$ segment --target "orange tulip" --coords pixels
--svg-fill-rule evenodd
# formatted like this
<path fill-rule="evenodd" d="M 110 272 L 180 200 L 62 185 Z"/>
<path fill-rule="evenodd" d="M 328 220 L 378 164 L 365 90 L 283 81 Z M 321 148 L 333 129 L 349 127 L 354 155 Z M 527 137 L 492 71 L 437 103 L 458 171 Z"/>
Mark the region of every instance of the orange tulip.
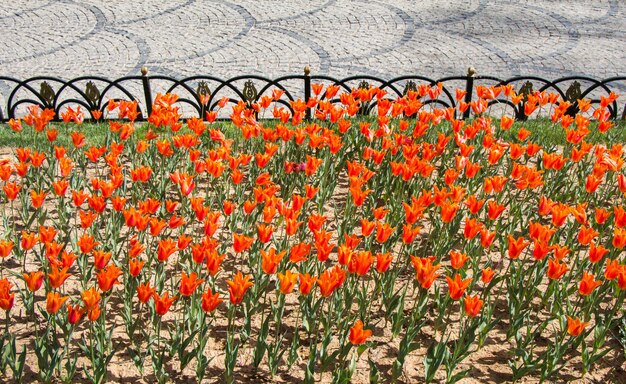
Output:
<path fill-rule="evenodd" d="M 40 271 L 35 271 L 37 272 L 23 273 L 23 275 L 26 285 L 31 292 L 35 292 L 40 289 L 43 283 L 44 276 L 44 272 Z"/>
<path fill-rule="evenodd" d="M 65 179 L 60 179 L 62 180 L 58 180 L 53 183 L 53 187 L 55 195 L 61 197 L 66 195 L 67 189 L 69 185 L 69 182 Z"/>
<path fill-rule="evenodd" d="M 459 274 L 455 274 L 453 278 L 446 276 L 446 279 L 448 283 L 449 289 L 449 293 L 450 297 L 454 300 L 458 300 L 463 294 L 473 279 L 470 278 L 462 280 Z"/>
<path fill-rule="evenodd" d="M 597 224 L 604 224 L 607 220 L 610 215 L 610 211 L 600 208 L 596 208 L 595 211 L 595 219 Z"/>
<path fill-rule="evenodd" d="M 618 277 L 621 271 L 624 267 L 620 265 L 618 260 L 607 259 L 604 275 L 607 280 L 613 280 Z"/>
<path fill-rule="evenodd" d="M 234 250 L 236 253 L 240 253 L 245 251 L 249 249 L 254 239 L 252 237 L 248 237 L 244 235 L 236 233 L 234 233 L 233 236 L 233 246 Z"/>
<path fill-rule="evenodd" d="M 84 309 L 80 307 L 80 305 L 73 306 L 69 304 L 67 304 L 67 310 L 68 322 L 73 325 L 77 324 L 81 319 L 84 314 Z"/>
<path fill-rule="evenodd" d="M 490 283 L 493 278 L 495 274 L 495 273 L 490 267 L 483 269 L 481 275 L 481 281 L 486 285 Z"/>
<path fill-rule="evenodd" d="M 584 296 L 590 295 L 596 288 L 602 284 L 602 281 L 595 279 L 594 275 L 587 272 L 583 272 L 583 277 L 579 285 L 579 293 Z"/>
<path fill-rule="evenodd" d="M 422 288 L 429 289 L 432 285 L 434 281 L 438 276 L 436 272 L 440 267 L 440 265 L 433 265 L 434 257 L 424 258 L 416 257 L 411 255 L 411 261 L 416 271 L 416 278 Z"/>
<path fill-rule="evenodd" d="M 136 277 L 140 274 L 145 262 L 137 258 L 131 258 L 129 261 L 129 272 L 131 276 Z"/>
<path fill-rule="evenodd" d="M 178 250 L 177 242 L 170 238 L 160 240 L 158 245 L 157 252 L 157 257 L 160 262 L 164 262 L 174 253 Z"/>
<path fill-rule="evenodd" d="M 499 193 L 503 190 L 507 180 L 507 178 L 502 176 L 495 176 L 491 177 L 485 178 L 484 185 L 483 189 L 486 194 Z"/>
<path fill-rule="evenodd" d="M 318 278 L 317 283 L 320 289 L 320 293 L 321 293 L 323 297 L 328 297 L 338 288 L 342 285 L 345 280 L 346 276 L 346 271 L 342 269 L 338 266 L 333 267 L 335 268 L 325 270 Z"/>
<path fill-rule="evenodd" d="M 552 216 L 552 224 L 557 227 L 561 227 L 564 223 L 570 213 L 570 207 L 565 204 L 559 203 L 555 203 L 551 208 L 550 212 Z"/>
<path fill-rule="evenodd" d="M 561 278 L 569 269 L 569 268 L 566 263 L 561 263 L 557 260 L 551 259 L 548 262 L 548 268 L 547 273 L 548 277 L 552 280 L 557 280 Z"/>
<path fill-rule="evenodd" d="M 270 274 L 276 273 L 278 265 L 286 253 L 286 250 L 276 254 L 276 248 L 271 248 L 267 252 L 263 250 L 260 251 L 262 259 L 262 269 L 265 273 Z"/>
<path fill-rule="evenodd" d="M 303 243 L 298 243 L 293 246 L 290 252 L 289 257 L 291 262 L 296 263 L 300 262 L 301 261 L 307 260 L 307 255 L 310 253 L 311 247 L 309 244 Z"/>
<path fill-rule="evenodd" d="M 451 265 L 453 269 L 457 270 L 463 267 L 467 260 L 469 260 L 469 256 L 467 254 L 452 250 L 450 253 Z"/>
<path fill-rule="evenodd" d="M 150 286 L 150 282 L 148 280 L 148 282 L 138 285 L 137 290 L 138 300 L 139 298 L 140 303 L 146 303 L 148 302 L 150 298 L 152 298 L 155 293 L 155 289 L 154 288 Z"/>
<path fill-rule="evenodd" d="M 367 340 L 372 335 L 372 331 L 367 329 L 363 329 L 363 324 L 361 320 L 357 320 L 354 325 L 354 326 L 350 328 L 349 338 L 350 342 L 354 345 L 359 345 L 364 344 Z"/>
<path fill-rule="evenodd" d="M 33 208 L 38 209 L 43 205 L 47 193 L 44 191 L 37 192 L 33 190 L 30 191 L 31 201 Z"/>
<path fill-rule="evenodd" d="M 280 291 L 284 294 L 288 294 L 292 292 L 294 288 L 299 275 L 292 273 L 289 269 L 283 273 L 278 273 L 277 275 L 279 282 L 279 287 Z"/>
<path fill-rule="evenodd" d="M 82 254 L 89 254 L 94 248 L 100 244 L 99 242 L 95 241 L 95 238 L 86 233 L 79 238 L 77 244 Z"/>
<path fill-rule="evenodd" d="M 376 226 L 376 238 L 377 242 L 381 243 L 381 244 L 386 242 L 390 236 L 390 235 L 394 233 L 395 229 L 395 228 L 390 227 L 389 223 L 380 224 L 382 223 L 377 223 Z"/>
<path fill-rule="evenodd" d="M 505 205 L 499 204 L 492 200 L 491 199 L 488 203 L 488 216 L 490 220 L 496 220 L 501 214 L 505 209 Z"/>
<path fill-rule="evenodd" d="M 317 232 L 321 230 L 323 225 L 327 218 L 323 215 L 317 214 L 311 214 L 308 221 L 308 228 L 313 232 Z"/>
<path fill-rule="evenodd" d="M 597 246 L 595 243 L 592 243 L 590 247 L 589 254 L 589 260 L 593 263 L 597 263 L 610 251 L 607 249 L 602 245 Z"/>
<path fill-rule="evenodd" d="M 274 229 L 272 225 L 260 224 L 257 225 L 258 235 L 259 241 L 264 244 L 269 242 L 271 239 Z"/>
<path fill-rule="evenodd" d="M 226 255 L 221 255 L 216 251 L 212 251 L 207 253 L 206 261 L 207 269 L 208 269 L 211 276 L 215 276 L 219 271 L 221 264 L 226 257 Z"/>
<path fill-rule="evenodd" d="M 579 231 L 578 238 L 578 242 L 582 245 L 589 245 L 592 241 L 599 233 L 592 228 L 590 227 L 581 226 Z"/>
<path fill-rule="evenodd" d="M 51 272 L 47 275 L 50 283 L 51 287 L 55 289 L 63 285 L 66 279 L 72 276 L 67 272 L 69 268 L 65 268 L 59 269 L 57 266 L 53 265 L 51 267 Z"/>
<path fill-rule="evenodd" d="M 422 228 L 418 226 L 413 227 L 412 225 L 407 223 L 408 224 L 403 224 L 403 226 L 402 241 L 406 244 L 411 244 L 419 234 L 420 233 Z"/>
<path fill-rule="evenodd" d="M 112 264 L 104 269 L 100 270 L 96 275 L 99 287 L 104 293 L 112 289 L 113 285 L 121 283 L 116 280 L 122 275 L 122 271 L 116 265 Z"/>
<path fill-rule="evenodd" d="M 9 256 L 10 255 L 14 245 L 12 241 L 6 240 L 1 240 L 0 243 L 0 258 L 5 258 Z"/>
<path fill-rule="evenodd" d="M 364 276 L 369 270 L 375 259 L 372 255 L 370 251 L 362 251 L 360 252 L 356 252 L 353 257 L 351 257 L 348 270 L 352 273 L 355 273 L 359 276 Z"/>
<path fill-rule="evenodd" d="M 380 253 L 376 255 L 376 269 L 379 273 L 383 273 L 387 271 L 388 270 L 390 265 L 393 260 L 393 255 L 389 252 L 385 253 Z"/>
<path fill-rule="evenodd" d="M 508 235 L 508 254 L 511 259 L 517 259 L 521 253 L 529 244 L 522 236 L 517 239 L 515 239 L 512 235 Z"/>
<path fill-rule="evenodd" d="M 107 265 L 111 258 L 112 254 L 112 252 L 105 252 L 102 250 L 98 249 L 93 251 L 94 261 L 94 265 L 96 269 L 104 269 Z"/>
<path fill-rule="evenodd" d="M 484 205 L 485 201 L 484 199 L 478 200 L 476 199 L 475 195 L 470 195 L 466 201 L 465 200 L 465 204 L 468 208 L 470 212 L 470 213 L 475 214 L 474 215 L 478 213 L 482 207 Z"/>
<path fill-rule="evenodd" d="M 304 295 L 308 295 L 318 279 L 314 276 L 312 276 L 308 273 L 305 274 L 299 274 L 299 289 L 301 294 Z"/>
<path fill-rule="evenodd" d="M 155 293 L 154 292 L 153 296 L 155 303 L 155 307 L 156 313 L 160 316 L 165 315 L 169 310 L 174 301 L 178 298 L 175 296 L 170 298 L 168 292 L 166 292 L 161 296 Z"/>
<path fill-rule="evenodd" d="M 0 279 L 0 308 L 8 312 L 13 306 L 15 293 L 10 293 L 11 288 L 13 284 L 6 279 Z"/>
<path fill-rule="evenodd" d="M 612 241 L 612 245 L 617 248 L 621 249 L 625 247 L 626 245 L 626 229 L 620 228 L 615 228 L 614 231 L 614 236 Z"/>
<path fill-rule="evenodd" d="M 366 237 L 370 235 L 373 231 L 375 228 L 376 222 L 371 222 L 365 219 L 361 219 L 361 228 L 362 236 Z"/>
<path fill-rule="evenodd" d="M 472 218 L 469 218 L 465 220 L 464 232 L 464 237 L 469 240 L 474 238 L 475 236 L 482 231 L 484 227 L 485 226 L 476 219 Z"/>
<path fill-rule="evenodd" d="M 90 321 L 96 321 L 100 314 L 100 309 L 99 305 L 101 298 L 100 293 L 93 287 L 87 290 L 86 290 L 81 293 L 81 297 L 85 305 L 84 309 L 87 313 L 88 317 Z"/>
<path fill-rule="evenodd" d="M 234 276 L 233 280 L 229 280 L 226 282 L 229 287 L 228 292 L 229 290 L 230 300 L 231 304 L 237 304 L 241 303 L 245 294 L 248 289 L 254 285 L 250 280 L 252 278 L 248 275 L 244 277 L 242 273 L 239 270 Z"/>
<path fill-rule="evenodd" d="M 459 208 L 458 204 L 454 203 L 450 203 L 452 202 L 446 200 L 441 206 L 441 218 L 444 223 L 450 223 L 454 218 Z"/>
<path fill-rule="evenodd" d="M 188 297 L 191 296 L 198 286 L 202 284 L 205 281 L 202 279 L 197 279 L 198 276 L 196 272 L 193 272 L 189 275 L 183 272 L 181 275 L 181 280 L 179 290 L 182 296 Z"/>
<path fill-rule="evenodd" d="M 16 199 L 21 189 L 21 186 L 16 182 L 12 182 L 14 183 L 6 183 L 3 188 L 4 191 L 8 199 L 8 200 L 12 201 Z"/>
<path fill-rule="evenodd" d="M 481 246 L 485 248 L 489 248 L 492 244 L 495 238 L 495 232 L 491 232 L 487 230 L 487 229 L 483 227 L 480 232 L 480 238 Z"/>
<path fill-rule="evenodd" d="M 622 266 L 617 277 L 618 281 L 618 285 L 619 289 L 624 290 L 626 290 L 626 267 L 624 266 Z"/>
<path fill-rule="evenodd" d="M 480 299 L 478 295 L 473 296 L 466 296 L 464 299 L 464 305 L 465 313 L 471 318 L 476 317 L 480 312 L 484 302 Z"/>
<path fill-rule="evenodd" d="M 58 293 L 49 292 L 47 296 L 46 307 L 47 312 L 52 315 L 56 314 L 68 298 L 67 296 L 62 296 Z"/>
<path fill-rule="evenodd" d="M 574 337 L 581 335 L 585 328 L 589 323 L 587 322 L 581 322 L 580 319 L 567 316 L 567 330 L 568 334 Z"/>
<path fill-rule="evenodd" d="M 536 260 L 543 260 L 547 255 L 550 252 L 551 248 L 548 244 L 545 243 L 537 240 L 533 240 L 533 258 Z"/>
<path fill-rule="evenodd" d="M 202 294 L 202 301 L 201 305 L 203 310 L 207 313 L 209 313 L 216 309 L 217 307 L 222 301 L 218 292 L 213 293 L 209 287 L 207 291 Z"/>

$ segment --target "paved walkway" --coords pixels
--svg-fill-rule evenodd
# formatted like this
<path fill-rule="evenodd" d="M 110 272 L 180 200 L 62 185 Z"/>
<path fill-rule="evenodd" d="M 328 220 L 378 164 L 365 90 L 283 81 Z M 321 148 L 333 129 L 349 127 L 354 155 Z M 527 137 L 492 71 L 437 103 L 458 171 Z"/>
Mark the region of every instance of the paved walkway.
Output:
<path fill-rule="evenodd" d="M 369 74 L 388 78 L 402 74 L 420 74 L 433 77 L 464 74 L 470 64 L 480 73 L 504 77 L 519 74 L 536 74 L 551 78 L 573 74 L 601 78 L 626 73 L 626 3 L 621 0 L 547 0 L 525 1 L 481 0 L 460 1 L 450 0 L 311 1 L 275 0 L 224 1 L 174 0 L 113 1 L 109 0 L 7 0 L 0 3 L 0 74 L 23 78 L 36 75 L 55 75 L 66 78 L 89 74 L 115 77 L 137 73 L 146 64 L 152 74 L 165 74 L 180 77 L 202 73 L 226 78 L 241 74 L 262 74 L 271 77 L 302 72 L 303 67 L 309 63 L 314 74 L 326 74 L 338 77 L 356 74 Z"/>

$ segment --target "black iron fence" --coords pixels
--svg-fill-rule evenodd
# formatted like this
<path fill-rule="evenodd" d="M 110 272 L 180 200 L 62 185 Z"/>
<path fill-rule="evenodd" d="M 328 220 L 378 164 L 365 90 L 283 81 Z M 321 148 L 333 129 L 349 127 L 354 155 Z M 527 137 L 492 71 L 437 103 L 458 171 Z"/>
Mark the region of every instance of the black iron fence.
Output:
<path fill-rule="evenodd" d="M 138 120 L 145 121 L 152 111 L 153 101 L 157 93 L 176 93 L 180 97 L 178 101 L 183 108 L 185 117 L 194 116 L 205 119 L 207 111 L 216 111 L 220 100 L 226 98 L 229 103 L 254 103 L 277 88 L 285 92 L 276 103 L 292 112 L 291 102 L 299 99 L 308 100 L 312 93 L 312 84 L 337 85 L 347 91 L 358 88 L 375 86 L 386 91 L 389 98 L 401 97 L 421 84 L 432 85 L 442 83 L 442 90 L 439 97 L 426 103 L 455 108 L 458 118 L 471 118 L 471 109 L 459 113 L 456 88 L 466 91 L 463 101 L 468 103 L 476 99 L 476 86 L 512 85 L 518 95 L 527 95 L 536 90 L 554 92 L 572 104 L 572 110 L 577 111 L 577 99 L 589 99 L 592 104 L 599 104 L 601 97 L 626 89 L 626 76 L 613 77 L 602 80 L 581 76 L 572 76 L 551 80 L 535 76 L 521 76 L 505 79 L 489 76 L 478 76 L 471 67 L 465 76 L 453 76 L 436 79 L 414 75 L 402 76 L 387 80 L 371 76 L 355 76 L 339 79 L 330 76 L 312 75 L 307 67 L 302 75 L 293 75 L 272 79 L 254 75 L 238 76 L 225 80 L 210 76 L 194 76 L 180 79 L 159 75 L 149 75 L 147 68 L 142 68 L 141 75 L 123 77 L 113 80 L 96 76 L 86 76 L 68 80 L 46 76 L 35 77 L 23 80 L 0 76 L 0 121 L 4 122 L 22 115 L 30 104 L 55 110 L 55 120 L 60 120 L 61 112 L 69 106 L 81 106 L 85 113 L 85 117 L 93 119 L 93 111 L 105 112 L 109 100 L 138 101 L 139 115 Z M 514 104 L 508 98 L 501 97 L 489 101 L 490 106 L 497 104 L 505 113 L 519 120 L 525 119 L 524 102 Z M 626 118 L 626 105 L 622 98 L 610 103 L 607 108 L 613 120 Z M 373 101 L 360 113 L 370 113 L 375 106 Z M 116 118 L 115 115 L 104 113 L 101 118 Z M 313 112 L 309 109 L 306 114 L 307 119 L 311 118 Z M 330 102 L 340 102 L 336 99 Z"/>

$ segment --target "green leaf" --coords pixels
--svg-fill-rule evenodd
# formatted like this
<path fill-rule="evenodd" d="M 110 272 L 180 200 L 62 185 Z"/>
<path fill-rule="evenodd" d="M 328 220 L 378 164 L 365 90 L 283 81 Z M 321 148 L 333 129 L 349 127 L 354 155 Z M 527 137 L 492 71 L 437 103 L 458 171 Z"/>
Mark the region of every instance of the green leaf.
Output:
<path fill-rule="evenodd" d="M 372 360 L 368 358 L 368 363 L 370 368 L 369 379 L 370 384 L 377 384 L 379 380 L 379 371 L 376 365 Z"/>

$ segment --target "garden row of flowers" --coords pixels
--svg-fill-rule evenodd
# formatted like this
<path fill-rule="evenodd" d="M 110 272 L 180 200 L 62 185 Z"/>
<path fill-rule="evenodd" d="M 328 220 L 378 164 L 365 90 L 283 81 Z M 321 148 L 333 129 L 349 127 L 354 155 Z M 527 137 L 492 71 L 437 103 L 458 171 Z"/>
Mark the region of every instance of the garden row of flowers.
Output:
<path fill-rule="evenodd" d="M 387 381 L 455 382 L 477 371 L 463 364 L 498 332 L 503 333 L 511 381 L 528 375 L 545 380 L 557 378 L 563 367 L 576 363 L 582 375 L 592 370 L 611 349 L 622 316 L 626 287 L 626 221 L 623 145 L 590 144 L 585 139 L 594 129 L 610 136 L 613 126 L 607 108 L 618 95 L 604 96 L 596 105 L 580 99 L 575 116 L 569 103 L 545 91 L 519 97 L 511 87 L 477 87 L 478 100 L 463 104 L 463 91 L 457 91 L 460 112 L 470 107 L 477 117 L 470 121 L 456 120 L 454 109 L 433 108 L 442 88 L 427 85 L 394 100 L 377 87 L 340 93 L 338 86 L 315 85 L 312 99 L 291 102 L 291 111 L 277 102 L 282 96 L 280 89 L 252 104 L 234 104 L 229 123 L 216 122 L 216 112 L 182 122 L 175 94 L 157 96 L 146 135 L 136 132 L 137 103 L 111 100 L 102 112 L 119 117 L 109 122 L 104 146 L 91 146 L 81 129 L 84 114 L 70 107 L 61 116 L 69 124 L 52 126 L 53 111 L 30 107 L 28 116 L 8 122 L 11 129 L 32 136 L 33 146 L 14 149 L 0 164 L 2 223 L 0 234 L 0 306 L 4 319 L 0 365 L 5 379 L 25 380 L 25 367 L 44 382 L 86 379 L 97 384 L 108 380 L 115 355 L 130 357 L 138 376 L 165 383 L 169 376 L 192 372 L 198 381 L 217 375 L 232 383 L 243 359 L 262 374 L 276 378 L 286 374 L 309 383 L 321 378 L 346 383 L 358 376 Z M 532 134 L 506 117 L 496 120 L 488 116 L 489 101 L 504 95 L 530 115 L 540 109 L 551 116 L 554 129 L 565 131 L 566 145 L 549 148 L 531 140 Z M 388 365 L 371 356 L 380 346 L 393 345 Z M 420 377 L 412 377 L 404 364 L 411 358 L 421 363 Z M 374 116 L 356 119 L 357 112 L 366 104 L 374 107 Z M 302 121 L 307 107 L 315 110 L 313 121 Z M 71 146 L 57 144 L 60 136 L 71 137 Z M 225 98 L 219 108 L 230 107 Z"/>

